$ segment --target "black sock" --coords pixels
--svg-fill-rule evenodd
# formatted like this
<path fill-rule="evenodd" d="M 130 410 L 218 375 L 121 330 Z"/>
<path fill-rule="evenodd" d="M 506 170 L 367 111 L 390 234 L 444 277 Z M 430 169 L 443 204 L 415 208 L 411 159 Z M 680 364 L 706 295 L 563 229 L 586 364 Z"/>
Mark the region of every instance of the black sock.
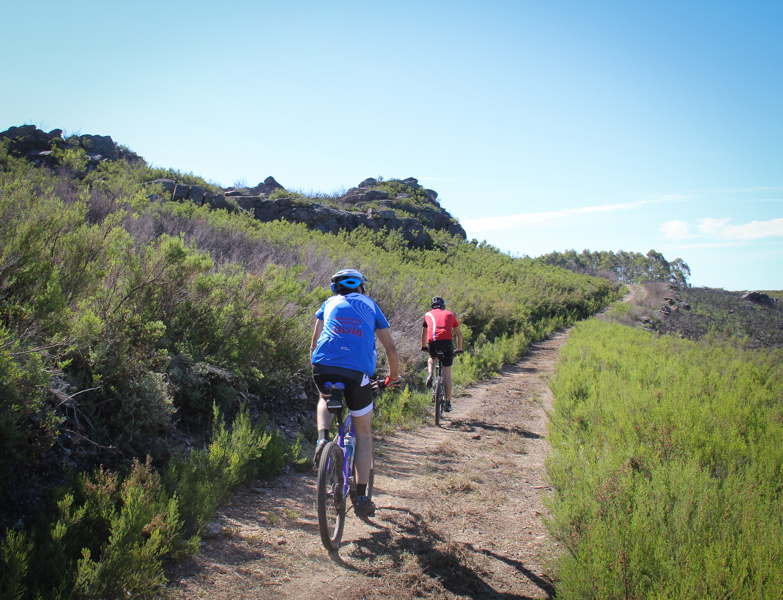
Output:
<path fill-rule="evenodd" d="M 327 429 L 322 429 L 320 430 L 319 431 L 319 436 L 318 440 L 328 440 L 329 430 Z"/>
<path fill-rule="evenodd" d="M 366 492 L 367 484 L 357 484 L 357 497 L 366 496 Z"/>

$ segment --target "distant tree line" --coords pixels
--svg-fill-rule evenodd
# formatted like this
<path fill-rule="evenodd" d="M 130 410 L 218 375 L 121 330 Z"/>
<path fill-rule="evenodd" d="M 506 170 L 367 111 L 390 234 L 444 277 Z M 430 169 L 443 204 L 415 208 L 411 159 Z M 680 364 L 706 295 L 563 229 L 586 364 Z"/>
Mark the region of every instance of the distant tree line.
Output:
<path fill-rule="evenodd" d="M 688 286 L 688 279 L 691 274 L 690 267 L 679 257 L 670 262 L 660 253 L 652 249 L 645 255 L 641 253 L 620 251 L 616 253 L 612 251 L 601 251 L 591 252 L 587 249 L 578 254 L 575 250 L 568 250 L 564 253 L 554 252 L 541 256 L 536 259 L 547 265 L 562 267 L 576 273 L 600 276 L 626 283 L 640 283 L 650 281 L 666 281 L 683 286 Z"/>

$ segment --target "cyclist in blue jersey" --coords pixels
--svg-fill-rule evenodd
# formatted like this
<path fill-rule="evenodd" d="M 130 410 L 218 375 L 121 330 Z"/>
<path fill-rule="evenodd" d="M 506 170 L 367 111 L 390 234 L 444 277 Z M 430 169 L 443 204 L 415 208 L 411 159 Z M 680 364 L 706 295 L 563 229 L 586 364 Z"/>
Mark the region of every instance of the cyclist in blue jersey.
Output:
<path fill-rule="evenodd" d="M 311 359 L 314 379 L 320 394 L 317 409 L 317 424 L 319 436 L 314 461 L 317 467 L 323 448 L 326 444 L 333 416 L 327 408 L 326 400 L 331 394 L 325 389 L 324 384 L 342 382 L 345 386 L 344 397 L 352 416 L 356 436 L 355 463 L 357 474 L 357 495 L 354 507 L 357 516 L 368 517 L 374 515 L 375 505 L 367 498 L 366 491 L 372 464 L 372 415 L 373 405 L 371 379 L 375 371 L 377 355 L 375 341 L 376 336 L 384 347 L 389 368 L 386 385 L 391 388 L 400 382 L 398 353 L 389 331 L 389 323 L 376 303 L 365 294 L 364 285 L 367 281 L 359 271 L 345 268 L 334 274 L 331 280 L 331 288 L 335 295 L 326 300 L 317 312 L 311 347 Z"/>

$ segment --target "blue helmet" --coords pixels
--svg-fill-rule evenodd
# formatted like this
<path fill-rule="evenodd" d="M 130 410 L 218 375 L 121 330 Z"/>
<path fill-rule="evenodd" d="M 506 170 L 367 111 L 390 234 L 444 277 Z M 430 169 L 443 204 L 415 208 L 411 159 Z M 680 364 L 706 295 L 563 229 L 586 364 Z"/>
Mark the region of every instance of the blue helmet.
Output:
<path fill-rule="evenodd" d="M 346 291 L 351 292 L 356 291 L 367 282 L 366 278 L 357 270 L 349 269 L 343 269 L 333 275 L 331 281 L 331 290 L 335 293 L 342 293 Z"/>

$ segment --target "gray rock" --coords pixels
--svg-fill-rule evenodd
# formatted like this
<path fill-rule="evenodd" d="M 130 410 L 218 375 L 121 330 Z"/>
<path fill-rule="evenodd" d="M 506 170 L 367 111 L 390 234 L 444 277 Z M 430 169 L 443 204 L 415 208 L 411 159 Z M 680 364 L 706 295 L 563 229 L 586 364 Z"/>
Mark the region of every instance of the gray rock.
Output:
<path fill-rule="evenodd" d="M 380 200 L 384 200 L 389 198 L 389 192 L 381 190 L 369 190 L 365 195 L 368 201 Z"/>
<path fill-rule="evenodd" d="M 206 526 L 202 534 L 201 539 L 213 539 L 217 538 L 221 536 L 223 532 L 223 527 L 217 523 L 213 522 Z"/>
<path fill-rule="evenodd" d="M 190 186 L 187 198 L 200 206 L 203 203 L 206 192 L 204 189 L 196 185 Z"/>
<path fill-rule="evenodd" d="M 358 185 L 358 188 L 363 189 L 369 189 L 376 185 L 378 183 L 376 179 L 372 178 L 368 178 L 364 180 Z"/>
<path fill-rule="evenodd" d="M 160 178 L 162 179 L 155 179 L 152 183 L 161 185 L 164 191 L 169 193 L 173 193 L 176 186 L 177 185 L 175 181 L 170 179 Z"/>
<path fill-rule="evenodd" d="M 248 211 L 254 211 L 257 206 L 264 200 L 259 196 L 238 196 L 233 198 L 241 208 Z"/>
<path fill-rule="evenodd" d="M 742 296 L 742 299 L 756 303 L 768 304 L 772 304 L 773 302 L 772 298 L 768 294 L 756 291 L 750 291 Z"/>
<path fill-rule="evenodd" d="M 210 201 L 210 205 L 214 208 L 219 209 L 229 209 L 231 205 L 227 202 L 225 197 L 222 193 L 211 197 Z"/>
<path fill-rule="evenodd" d="M 281 185 L 271 176 L 269 176 L 261 183 L 260 183 L 255 187 L 248 190 L 252 195 L 264 194 L 268 195 L 278 189 L 286 189 Z"/>
<path fill-rule="evenodd" d="M 187 198 L 189 193 L 190 186 L 182 184 L 176 183 L 172 195 L 172 200 L 183 200 Z"/>
<path fill-rule="evenodd" d="M 88 154 L 99 154 L 110 160 L 116 160 L 120 159 L 118 147 L 110 136 L 88 135 L 83 135 L 78 138 L 80 146 L 82 146 Z"/>

